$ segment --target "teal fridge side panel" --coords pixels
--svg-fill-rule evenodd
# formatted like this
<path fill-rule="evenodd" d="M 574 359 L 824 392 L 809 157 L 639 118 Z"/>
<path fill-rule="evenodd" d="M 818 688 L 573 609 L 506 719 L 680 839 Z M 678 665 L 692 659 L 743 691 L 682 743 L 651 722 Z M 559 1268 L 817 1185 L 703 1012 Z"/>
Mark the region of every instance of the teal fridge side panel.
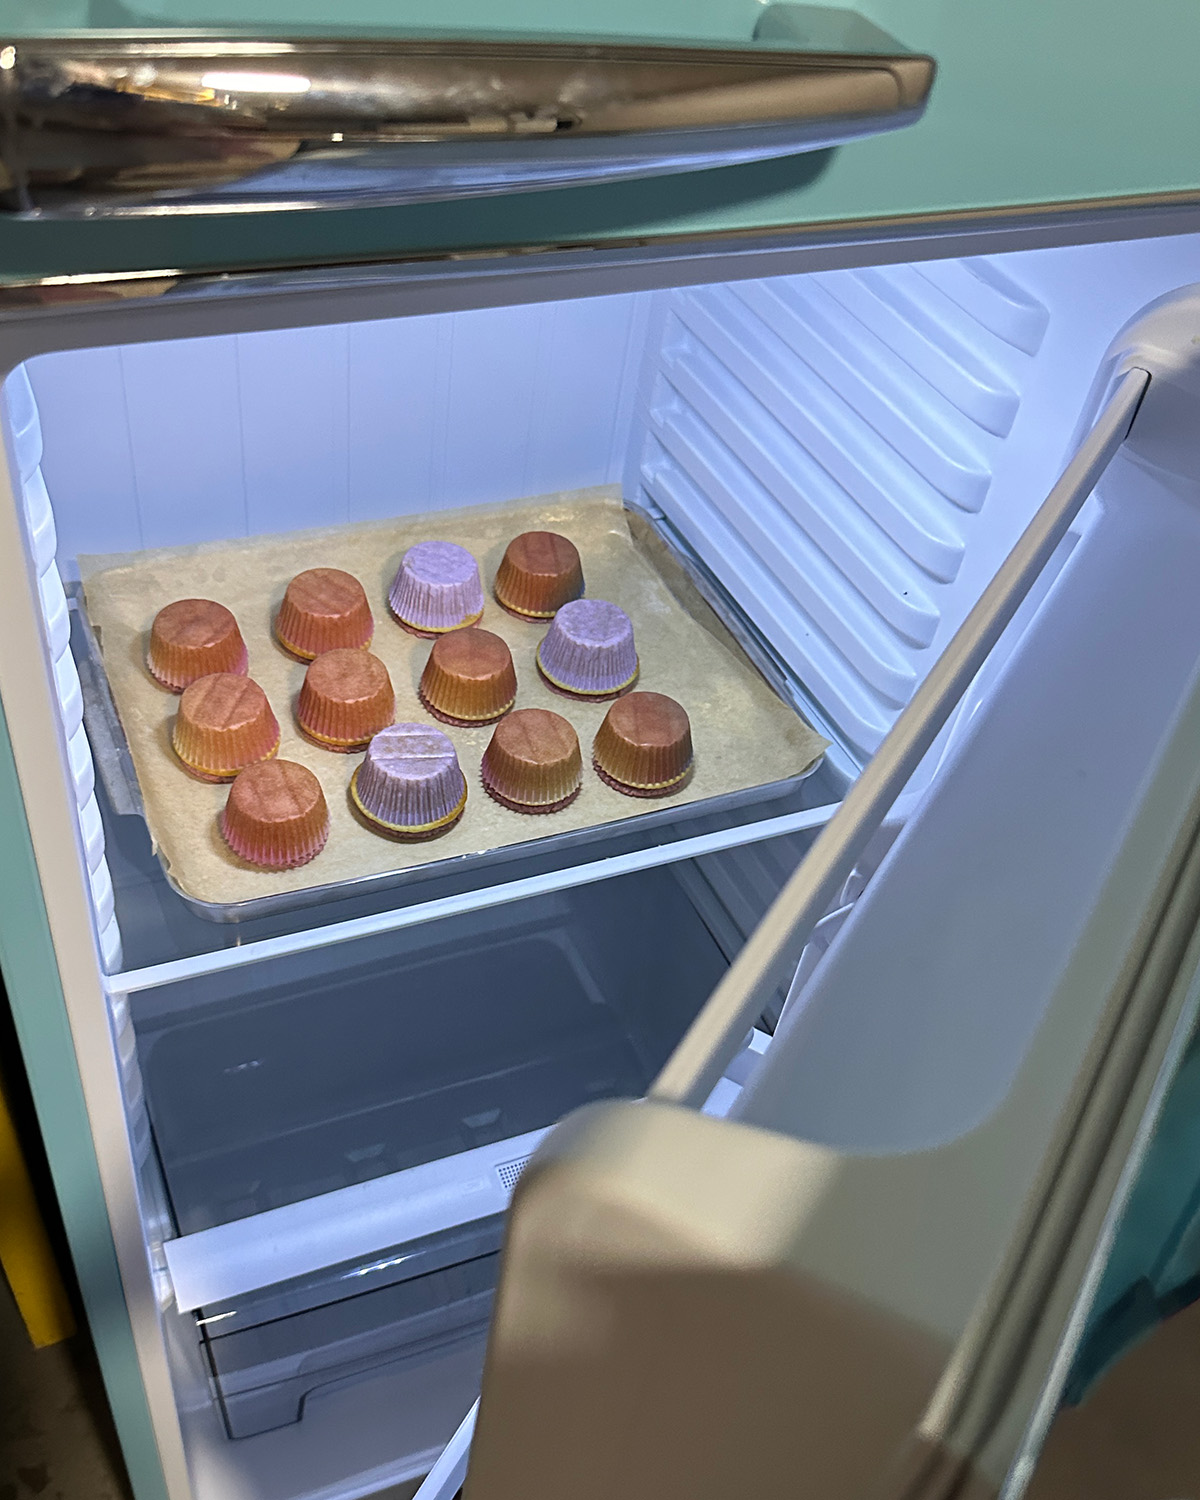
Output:
<path fill-rule="evenodd" d="M 758 233 L 794 237 L 834 225 L 853 233 L 887 221 L 930 223 L 950 215 L 1009 217 L 1025 210 L 1135 200 L 1200 200 L 1200 112 L 1195 103 L 1194 59 L 1200 54 L 1200 7 L 1191 0 L 1151 0 L 1134 15 L 1122 0 L 1006 0 L 874 0 L 868 17 L 909 48 L 937 58 L 938 74 L 924 118 L 907 128 L 809 154 L 670 177 L 395 208 L 334 209 L 65 222 L 46 219 L 0 221 L 0 278 L 127 270 L 180 270 L 308 264 L 546 246 L 595 246 Z M 260 5 L 261 14 L 303 30 L 310 11 Z M 642 26 L 647 34 L 680 25 L 678 5 Z M 695 39 L 716 27 L 715 5 L 696 8 Z M 399 4 L 375 9 L 396 18 L 398 33 L 409 8 Z M 505 19 L 532 24 L 528 1 Z M 220 11 L 216 4 L 202 14 L 211 23 Z"/>
<path fill-rule="evenodd" d="M 257 31 L 305 35 L 395 33 L 420 29 L 553 34 L 583 33 L 611 36 L 654 36 L 726 43 L 750 38 L 763 7 L 762 0 L 657 0 L 649 7 L 641 0 L 575 0 L 567 7 L 554 0 L 507 0 L 501 9 L 491 0 L 344 0 L 335 8 L 325 0 L 159 0 L 55 0 L 54 6 L 34 4 L 31 0 L 0 0 L 0 21 L 14 36 L 54 34 L 68 29 L 165 28 Z"/>
<path fill-rule="evenodd" d="M 72 1041 L 32 845 L 3 710 L 0 704 L 0 837 L 4 853 L 0 863 L 0 961 L 93 1339 L 136 1500 L 167 1500 L 167 1491 L 144 1392 Z"/>

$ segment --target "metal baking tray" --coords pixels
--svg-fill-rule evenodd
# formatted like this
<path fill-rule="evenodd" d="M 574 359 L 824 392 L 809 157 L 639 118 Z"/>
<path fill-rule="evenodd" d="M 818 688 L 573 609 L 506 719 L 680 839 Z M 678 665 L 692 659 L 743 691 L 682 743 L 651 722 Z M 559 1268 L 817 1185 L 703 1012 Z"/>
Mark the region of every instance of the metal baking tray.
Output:
<path fill-rule="evenodd" d="M 515 861 L 544 862 L 561 854 L 565 864 L 576 863 L 582 850 L 596 858 L 604 857 L 606 845 L 626 845 L 631 832 L 658 834 L 660 843 L 683 839 L 698 819 L 710 830 L 714 821 L 749 822 L 759 812 L 791 811 L 803 804 L 802 784 L 821 764 L 820 757 L 796 776 L 687 802 L 631 803 L 629 816 L 468 853 L 450 855 L 424 863 L 236 901 L 203 901 L 181 887 L 160 849 L 157 854 L 168 885 L 191 912 L 210 922 L 236 923 L 355 897 L 367 897 L 438 878 L 500 868 Z M 67 590 L 77 620 L 73 638 L 84 700 L 84 718 L 97 769 L 114 812 L 149 823 L 133 757 L 110 686 L 100 647 L 88 617 L 81 583 Z M 808 724 L 816 717 L 802 687 L 766 644 L 729 596 L 659 518 L 627 505 L 631 529 L 689 584 L 728 636 L 727 642 L 783 703 Z"/>

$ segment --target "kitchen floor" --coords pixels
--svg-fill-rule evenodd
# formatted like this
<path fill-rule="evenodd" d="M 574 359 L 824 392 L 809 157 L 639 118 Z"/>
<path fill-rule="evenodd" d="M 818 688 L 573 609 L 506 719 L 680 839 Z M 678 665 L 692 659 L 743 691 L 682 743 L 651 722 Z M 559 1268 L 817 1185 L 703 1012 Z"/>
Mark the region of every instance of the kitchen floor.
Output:
<path fill-rule="evenodd" d="M 38 1351 L 32 1348 L 6 1282 L 0 1275 L 0 1500 L 128 1500 L 129 1491 L 122 1471 L 116 1437 L 107 1414 L 99 1373 L 85 1338 L 80 1335 Z"/>
<path fill-rule="evenodd" d="M 6 1282 L 0 1273 L 0 1500 L 132 1500 L 120 1457 L 116 1436 L 107 1412 L 100 1374 L 87 1340 L 82 1335 L 38 1351 L 32 1348 Z M 404 1484 L 388 1491 L 379 1500 L 410 1500 L 417 1484 Z"/>
<path fill-rule="evenodd" d="M 1168 1322 L 1113 1370 L 1084 1406 L 1059 1416 L 1027 1500 L 1200 1500 L 1200 1303 Z M 37 1352 L 31 1348 L 6 1285 L 0 1277 L 0 1500 L 130 1500 L 113 1432 L 105 1410 L 99 1375 L 85 1340 L 79 1337 Z M 393 1491 L 387 1500 L 405 1500 L 412 1487 Z"/>
<path fill-rule="evenodd" d="M 1198 1302 L 1164 1323 L 1114 1367 L 1080 1407 L 1060 1412 L 1025 1500 L 1200 1500 L 1200 1306 Z"/>

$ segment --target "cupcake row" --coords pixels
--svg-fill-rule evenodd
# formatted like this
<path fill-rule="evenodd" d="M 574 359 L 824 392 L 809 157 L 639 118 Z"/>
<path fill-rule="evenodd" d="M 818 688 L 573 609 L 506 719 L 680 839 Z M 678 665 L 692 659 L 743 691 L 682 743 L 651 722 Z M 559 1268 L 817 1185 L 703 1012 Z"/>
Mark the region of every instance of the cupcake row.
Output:
<path fill-rule="evenodd" d="M 628 690 L 638 678 L 639 664 L 629 615 L 610 601 L 583 598 L 584 580 L 578 552 L 569 539 L 550 532 L 528 532 L 515 538 L 506 550 L 494 584 L 495 598 L 507 612 L 531 622 L 552 622 L 536 653 L 538 670 L 550 686 L 572 697 L 601 700 Z M 483 723 L 506 711 L 515 696 L 515 677 L 501 655 L 508 649 L 498 637 L 473 629 L 483 615 L 484 599 L 478 564 L 464 548 L 446 542 L 425 542 L 408 549 L 389 592 L 389 607 L 396 620 L 410 632 L 436 640 L 431 663 L 453 698 L 452 678 L 459 682 L 461 697 L 453 704 L 427 700 L 426 706 L 452 723 Z M 495 684 L 491 693 L 469 689 L 466 684 L 487 680 Z M 507 705 L 496 695 L 513 688 Z"/>
<path fill-rule="evenodd" d="M 630 689 L 640 673 L 631 620 L 623 610 L 608 601 L 581 598 L 560 607 L 536 653 L 540 676 L 555 690 L 581 699 L 605 699 Z M 499 636 L 468 623 L 436 635 L 421 685 L 422 699 L 435 715 L 457 725 L 487 722 L 506 712 L 516 698 L 516 679 L 509 648 Z M 160 685 L 180 694 L 201 678 L 215 674 L 248 675 L 248 654 L 234 615 L 224 606 L 212 600 L 182 599 L 164 607 L 153 621 L 147 658 L 148 671 Z M 313 569 L 299 575 L 290 584 L 276 622 L 276 638 L 291 655 L 311 665 L 332 657 L 339 672 L 350 670 L 351 656 L 365 653 L 373 638 L 373 621 L 368 610 L 353 630 L 312 629 L 313 611 L 304 616 L 292 604 L 294 594 L 310 600 L 319 589 L 326 599 L 356 590 L 367 603 L 357 579 L 336 569 Z"/>
<path fill-rule="evenodd" d="M 549 647 L 547 662 L 552 679 L 556 671 L 570 691 L 581 643 L 595 643 L 602 652 L 610 641 L 615 660 L 599 672 L 603 682 L 623 673 L 618 689 L 637 676 L 631 626 L 621 610 L 602 601 L 581 601 L 585 583 L 578 551 L 568 539 L 551 532 L 528 532 L 513 539 L 506 550 L 494 583 L 495 598 L 508 613 L 529 621 L 551 620 L 563 606 L 578 601 L 581 607 Z M 478 623 L 485 605 L 479 566 L 468 550 L 449 542 L 427 541 L 405 552 L 388 593 L 388 606 L 395 620 L 413 634 L 432 639 Z M 376 625 L 365 590 L 353 575 L 330 567 L 302 571 L 289 583 L 274 624 L 276 640 L 293 658 L 308 662 L 333 649 L 362 649 L 370 646 Z M 153 622 L 146 666 L 162 687 L 178 693 L 200 677 L 220 673 L 247 674 L 248 653 L 233 613 L 215 601 L 184 598 L 163 608 Z M 594 692 L 587 677 L 575 691 Z"/>
<path fill-rule="evenodd" d="M 469 627 L 439 642 L 431 653 L 419 689 L 422 702 L 451 723 L 476 725 L 500 719 L 486 754 L 522 758 L 532 766 L 565 765 L 580 758 L 574 730 L 561 716 L 542 709 L 513 710 L 517 679 L 506 643 L 487 633 Z M 172 732 L 172 746 L 181 764 L 196 778 L 210 782 L 228 782 L 244 769 L 274 757 L 281 743 L 280 725 L 262 688 L 253 679 L 232 673 L 215 673 L 192 682 L 182 693 Z M 307 741 L 334 752 L 351 753 L 367 749 L 394 725 L 396 698 L 386 665 L 368 651 L 336 650 L 324 653 L 310 664 L 296 702 L 296 724 Z M 692 761 L 690 722 L 684 709 L 665 694 L 640 692 L 622 695 L 612 705 L 597 735 L 594 752 L 599 773 L 619 790 L 644 795 L 662 794 L 680 784 Z M 474 663 L 496 645 L 495 668 L 472 678 L 438 663 L 440 645 L 471 645 L 464 637 L 485 636 L 484 652 L 471 655 Z M 519 802 L 557 802 L 572 788 L 564 786 L 548 797 L 515 795 L 501 776 L 495 789 Z M 481 708 L 484 695 L 491 695 L 493 712 L 460 719 L 439 712 L 441 706 Z M 557 746 L 556 738 L 569 737 L 574 749 Z"/>
<path fill-rule="evenodd" d="M 279 726 L 263 691 L 250 677 L 222 671 L 196 679 L 183 689 L 173 735 L 173 746 L 186 767 L 204 780 L 229 780 L 240 768 L 271 755 L 279 742 Z M 372 737 L 395 720 L 396 697 L 386 664 L 367 649 L 334 648 L 315 657 L 307 667 L 295 706 L 296 725 L 308 742 L 343 754 L 364 750 Z M 419 700 L 432 717 L 457 727 L 479 727 L 499 720 L 513 710 L 517 694 L 517 676 L 510 649 L 503 639 L 478 627 L 467 626 L 435 640 L 418 684 Z"/>
<path fill-rule="evenodd" d="M 430 540 L 410 548 L 401 561 L 388 595 L 389 610 L 401 625 L 419 635 L 435 635 L 477 623 L 484 610 L 484 593 L 478 566 L 471 554 L 456 544 Z M 581 597 L 585 586 L 580 556 L 572 541 L 556 533 L 536 531 L 521 534 L 508 544 L 494 583 L 494 596 L 504 609 L 519 618 L 537 621 L 551 619 L 562 606 Z"/>
<path fill-rule="evenodd" d="M 463 815 L 469 790 L 453 744 L 443 731 L 429 724 L 388 724 L 373 735 L 349 781 L 348 798 L 360 821 L 380 834 L 403 840 L 431 839 L 453 827 Z M 218 825 L 232 852 L 262 869 L 284 870 L 306 864 L 322 851 L 329 834 L 329 812 L 319 780 L 311 771 L 297 763 L 268 758 L 243 768 L 235 777 Z M 499 722 L 480 762 L 483 789 L 498 804 L 522 814 L 553 814 L 573 802 L 582 788 L 583 766 L 578 736 L 566 718 L 543 708 L 516 709 Z M 611 706 L 592 744 L 593 766 L 598 776 L 611 787 L 634 796 L 660 796 L 674 790 L 686 780 L 692 761 L 690 725 L 683 707 L 665 695 L 643 692 L 626 695 Z M 253 686 L 247 680 L 228 676 L 219 680 Z"/>

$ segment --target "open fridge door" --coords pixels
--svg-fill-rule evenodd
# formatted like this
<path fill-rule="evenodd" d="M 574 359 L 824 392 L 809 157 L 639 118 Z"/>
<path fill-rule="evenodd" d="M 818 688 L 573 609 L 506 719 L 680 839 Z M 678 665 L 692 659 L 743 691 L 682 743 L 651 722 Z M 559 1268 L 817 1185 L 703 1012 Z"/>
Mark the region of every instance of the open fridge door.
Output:
<path fill-rule="evenodd" d="M 514 1198 L 466 1495 L 474 1500 L 522 1497 L 810 1492 L 826 1497 L 1020 1495 L 1058 1400 L 1157 1108 L 1200 1005 L 1200 711 L 1196 407 L 1200 397 L 1200 294 L 1166 297 L 1120 336 L 1096 384 L 1087 432 L 1060 482 L 659 1077 L 647 1103 L 590 1106 L 552 1132 L 526 1169 Z M 724 1121 L 698 1112 L 756 1015 L 795 963 L 807 938 L 1097 483 L 1090 523 L 814 973 Z"/>

